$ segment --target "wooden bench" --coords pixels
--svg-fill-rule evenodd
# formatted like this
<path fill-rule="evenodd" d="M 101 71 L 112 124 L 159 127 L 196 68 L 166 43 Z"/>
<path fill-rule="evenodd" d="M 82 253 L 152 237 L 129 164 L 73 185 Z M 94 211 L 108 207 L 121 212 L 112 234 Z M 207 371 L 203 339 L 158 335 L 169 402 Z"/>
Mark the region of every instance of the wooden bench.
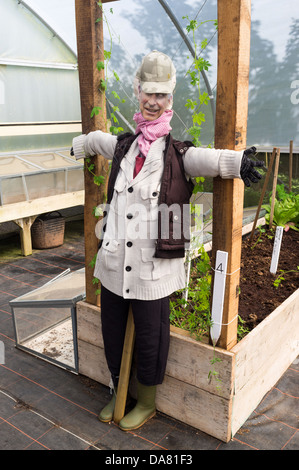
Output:
<path fill-rule="evenodd" d="M 38 215 L 49 212 L 55 211 L 80 205 L 84 205 L 84 190 L 79 191 L 55 195 L 32 200 L 30 201 L 19 202 L 14 204 L 8 204 L 0 207 L 0 223 L 14 221 L 20 228 L 21 247 L 22 255 L 27 256 L 32 254 L 31 226 Z"/>

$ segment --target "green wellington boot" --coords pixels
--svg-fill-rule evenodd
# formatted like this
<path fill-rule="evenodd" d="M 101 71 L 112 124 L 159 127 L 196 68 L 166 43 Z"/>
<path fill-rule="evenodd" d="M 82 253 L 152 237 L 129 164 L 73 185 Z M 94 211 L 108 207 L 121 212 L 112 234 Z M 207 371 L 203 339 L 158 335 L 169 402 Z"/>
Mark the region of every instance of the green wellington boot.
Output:
<path fill-rule="evenodd" d="M 113 389 L 113 394 L 112 398 L 108 404 L 102 409 L 98 417 L 98 418 L 101 422 L 106 423 L 112 421 L 113 417 L 114 410 L 115 406 L 116 398 L 116 389 Z"/>
<path fill-rule="evenodd" d="M 155 403 L 156 391 L 156 386 L 147 386 L 143 385 L 138 382 L 137 385 L 137 403 L 135 407 L 126 415 L 122 419 L 119 424 L 119 428 L 124 431 L 134 430 L 138 428 L 155 415 L 156 411 Z"/>

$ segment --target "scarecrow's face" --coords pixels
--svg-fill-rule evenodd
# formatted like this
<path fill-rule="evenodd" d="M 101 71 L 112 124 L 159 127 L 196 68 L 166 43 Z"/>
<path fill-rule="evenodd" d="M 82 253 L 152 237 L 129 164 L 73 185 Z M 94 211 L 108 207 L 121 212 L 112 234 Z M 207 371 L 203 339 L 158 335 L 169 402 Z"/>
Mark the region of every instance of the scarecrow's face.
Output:
<path fill-rule="evenodd" d="M 144 119 L 149 121 L 153 121 L 159 118 L 164 112 L 166 110 L 169 103 L 169 99 L 167 94 L 155 94 L 157 93 L 149 94 L 145 93 L 141 90 L 140 97 L 140 110 Z"/>

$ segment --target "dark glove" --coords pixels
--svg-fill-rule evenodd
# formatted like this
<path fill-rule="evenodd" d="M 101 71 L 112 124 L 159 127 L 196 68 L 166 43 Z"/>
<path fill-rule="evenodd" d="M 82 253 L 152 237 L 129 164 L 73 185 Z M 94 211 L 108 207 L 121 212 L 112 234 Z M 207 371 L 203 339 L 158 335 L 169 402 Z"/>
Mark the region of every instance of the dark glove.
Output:
<path fill-rule="evenodd" d="M 74 154 L 73 147 L 71 147 L 70 151 L 70 155 L 73 156 L 74 156 Z"/>
<path fill-rule="evenodd" d="M 242 179 L 247 187 L 250 187 L 250 181 L 254 183 L 257 183 L 262 177 L 262 176 L 259 172 L 254 169 L 255 167 L 260 168 L 264 166 L 264 162 L 262 161 L 254 161 L 249 158 L 249 155 L 257 153 L 256 152 L 256 147 L 252 147 L 244 151 L 243 156 L 241 162 L 240 174 Z"/>

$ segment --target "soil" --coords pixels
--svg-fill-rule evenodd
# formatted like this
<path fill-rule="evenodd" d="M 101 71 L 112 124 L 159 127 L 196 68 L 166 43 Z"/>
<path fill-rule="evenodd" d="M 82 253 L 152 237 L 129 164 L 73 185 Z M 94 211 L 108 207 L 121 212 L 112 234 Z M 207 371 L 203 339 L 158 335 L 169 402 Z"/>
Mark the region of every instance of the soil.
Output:
<path fill-rule="evenodd" d="M 258 242 L 257 241 L 260 235 L 258 230 L 251 243 L 248 237 L 243 239 L 240 278 L 239 315 L 245 323 L 244 326 L 250 331 L 255 327 L 296 290 L 299 288 L 299 232 L 291 229 L 283 233 L 277 271 L 275 275 L 270 273 L 270 268 L 274 242 L 274 232 L 265 227 L 266 231 Z M 273 282 L 280 274 L 284 278 L 280 283 L 278 287 L 273 286 Z"/>

